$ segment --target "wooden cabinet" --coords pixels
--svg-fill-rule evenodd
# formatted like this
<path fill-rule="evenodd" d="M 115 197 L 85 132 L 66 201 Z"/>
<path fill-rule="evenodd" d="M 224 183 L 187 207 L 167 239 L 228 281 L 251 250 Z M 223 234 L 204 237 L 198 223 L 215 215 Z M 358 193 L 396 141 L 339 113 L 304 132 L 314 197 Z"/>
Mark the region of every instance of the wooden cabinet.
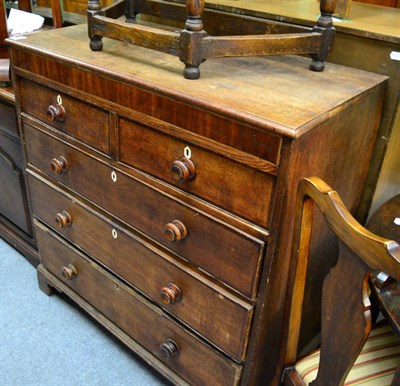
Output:
<path fill-rule="evenodd" d="M 33 235 L 32 223 L 27 194 L 24 172 L 24 165 L 23 152 L 18 129 L 17 120 L 17 116 L 15 108 L 15 97 L 13 89 L 7 82 L 0 82 L 0 202 L 0 236 L 24 254 L 32 264 L 37 265 L 38 261 L 38 256 Z M 3 75 L 8 73 L 9 64 L 7 48 L 4 41 L 8 35 L 6 24 L 6 13 L 4 1 L 0 1 L 0 56 Z"/>
<path fill-rule="evenodd" d="M 54 288 L 63 291 L 173 383 L 199 385 L 255 385 L 276 383 L 279 377 L 281 344 L 296 188 L 300 177 L 317 175 L 336 188 L 353 213 L 357 208 L 380 119 L 386 77 L 330 64 L 323 73 L 310 73 L 307 59 L 299 57 L 249 58 L 215 60 L 203 64 L 202 79 L 190 82 L 181 76 L 181 65 L 175 57 L 110 40 L 105 41 L 103 52 L 90 52 L 84 25 L 29 36 L 26 40 L 10 41 L 35 227 L 41 261 L 38 271 L 40 287 L 48 294 Z M 314 234 L 310 291 L 320 291 L 321 276 L 335 261 L 332 235 L 319 224 Z M 316 320 L 306 320 L 305 329 L 316 329 Z"/>
<path fill-rule="evenodd" d="M 25 165 L 24 167 L 23 151 L 18 131 L 17 118 L 15 108 L 14 95 L 11 88 L 4 87 L 0 89 L 0 182 L 0 236 L 6 240 L 15 247 L 31 261 L 35 266 L 38 261 L 37 253 L 33 236 L 31 214 L 29 206 L 24 173 Z"/>

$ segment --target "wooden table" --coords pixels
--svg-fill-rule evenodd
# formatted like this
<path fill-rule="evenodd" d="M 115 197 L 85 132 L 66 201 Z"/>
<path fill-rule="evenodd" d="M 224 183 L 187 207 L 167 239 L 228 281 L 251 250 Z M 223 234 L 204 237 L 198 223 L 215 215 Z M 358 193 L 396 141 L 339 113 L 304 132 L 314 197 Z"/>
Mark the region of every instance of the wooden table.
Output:
<path fill-rule="evenodd" d="M 379 303 L 380 308 L 385 317 L 391 325 L 397 336 L 400 336 L 400 283 L 394 280 L 386 274 L 382 272 L 377 272 L 372 275 L 372 281 L 373 285 L 372 289 Z M 400 242 L 400 226 L 394 222 L 395 218 L 400 218 L 400 194 L 388 201 L 379 208 L 370 219 L 367 226 L 369 230 L 386 238 Z"/>

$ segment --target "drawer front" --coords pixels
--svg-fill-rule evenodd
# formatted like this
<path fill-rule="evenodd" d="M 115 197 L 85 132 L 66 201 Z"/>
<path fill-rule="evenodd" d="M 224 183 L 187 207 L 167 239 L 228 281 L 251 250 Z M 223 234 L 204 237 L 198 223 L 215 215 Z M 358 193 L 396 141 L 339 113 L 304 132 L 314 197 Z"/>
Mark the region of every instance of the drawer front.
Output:
<path fill-rule="evenodd" d="M 271 200 L 276 179 L 271 175 L 244 164 L 206 150 L 189 142 L 164 134 L 157 130 L 135 123 L 121 119 L 119 123 L 120 139 L 120 161 L 167 181 L 184 190 L 201 197 L 229 211 L 265 227 L 269 224 Z M 191 157 L 189 161 L 184 156 L 188 150 Z M 232 151 L 232 156 L 236 153 Z"/>
<path fill-rule="evenodd" d="M 109 137 L 109 121 L 108 114 L 104 111 L 53 89 L 48 88 L 23 78 L 20 78 L 20 87 L 21 107 L 22 111 L 30 115 L 79 140 L 106 154 L 110 154 Z M 58 104 L 61 100 L 64 111 L 58 114 L 56 113 L 61 111 Z"/>
<path fill-rule="evenodd" d="M 261 260 L 264 249 L 264 242 L 225 224 L 149 186 L 78 150 L 31 126 L 24 124 L 28 162 L 46 174 L 112 213 L 116 216 L 197 266 L 241 292 L 248 297 L 254 297 Z M 51 158 L 64 156 L 68 164 L 68 171 L 60 174 L 52 172 L 49 166 Z M 171 242 L 171 229 L 175 231 L 176 219 L 186 228 L 186 238 L 183 232 L 176 232 L 183 237 Z"/>
<path fill-rule="evenodd" d="M 60 233 L 115 273 L 143 292 L 168 310 L 239 362 L 244 358 L 244 351 L 251 320 L 253 307 L 243 302 L 197 275 L 191 273 L 189 269 L 172 263 L 170 257 L 165 254 L 161 255 L 157 253 L 149 246 L 111 221 L 106 219 L 75 199 L 66 195 L 36 176 L 28 175 L 33 213 L 48 225 Z M 65 218 L 68 223 L 62 223 Z"/>
<path fill-rule="evenodd" d="M 241 366 L 234 364 L 173 321 L 158 308 L 152 305 L 141 296 L 117 279 L 112 276 L 75 249 L 71 247 L 39 223 L 36 223 L 36 235 L 42 263 L 50 271 L 140 344 L 191 384 L 196 385 L 237 385 L 241 372 Z M 166 359 L 163 355 L 165 344 L 168 340 L 172 340 L 178 348 L 178 352 L 172 350 L 173 357 Z"/>
<path fill-rule="evenodd" d="M 192 101 L 183 101 L 178 95 L 171 97 L 149 90 L 141 86 L 137 87 L 130 82 L 118 81 L 112 77 L 102 76 L 75 66 L 22 50 L 13 50 L 13 62 L 16 72 L 27 72 L 34 76 L 43 77 L 65 86 L 112 103 L 116 106 L 116 112 L 120 107 L 142 115 L 143 119 L 153 119 L 198 135 L 239 150 L 277 165 L 279 165 L 282 140 L 282 136 L 271 133 L 269 129 L 259 129 L 252 124 L 246 124 L 227 117 L 225 114 L 230 115 L 229 108 L 219 108 L 217 113 L 201 107 Z M 276 102 L 280 102 L 281 96 Z"/>

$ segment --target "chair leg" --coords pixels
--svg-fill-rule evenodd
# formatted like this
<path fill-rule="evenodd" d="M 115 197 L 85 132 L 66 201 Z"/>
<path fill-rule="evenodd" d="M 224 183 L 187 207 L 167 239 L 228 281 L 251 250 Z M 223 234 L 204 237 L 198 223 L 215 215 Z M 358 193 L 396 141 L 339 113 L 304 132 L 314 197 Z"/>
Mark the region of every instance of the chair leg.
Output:
<path fill-rule="evenodd" d="M 136 23 L 137 7 L 135 0 L 127 0 L 126 3 L 126 13 L 125 11 L 126 22 L 131 23 Z"/>
<path fill-rule="evenodd" d="M 400 363 L 397 367 L 394 377 L 392 381 L 391 386 L 393 386 L 400 385 Z"/>
<path fill-rule="evenodd" d="M 339 258 L 336 266 L 331 269 L 324 282 L 322 298 L 322 307 L 320 364 L 316 380 L 310 384 L 314 386 L 343 385 L 345 380 L 367 339 L 371 328 L 370 302 L 368 296 L 368 268 L 362 261 L 353 258 L 353 252 L 343 243 L 339 241 Z M 356 325 L 361 327 L 356 331 L 348 330 L 344 331 L 339 327 L 343 325 Z M 339 326 L 337 320 L 341 321 Z"/>
<path fill-rule="evenodd" d="M 284 386 L 306 386 L 304 382 L 294 367 L 290 367 L 285 369 L 282 378 L 281 385 Z"/>

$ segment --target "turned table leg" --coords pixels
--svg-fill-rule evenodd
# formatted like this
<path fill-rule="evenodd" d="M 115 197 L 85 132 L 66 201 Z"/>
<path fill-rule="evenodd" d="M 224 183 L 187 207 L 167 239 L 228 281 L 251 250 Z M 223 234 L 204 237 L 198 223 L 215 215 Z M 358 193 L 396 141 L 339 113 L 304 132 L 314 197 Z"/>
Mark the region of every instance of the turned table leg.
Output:
<path fill-rule="evenodd" d="M 204 8 L 205 0 L 187 0 L 186 2 L 187 20 L 185 24 L 185 29 L 181 32 L 180 39 L 180 51 L 181 49 L 180 60 L 186 65 L 183 72 L 185 79 L 198 79 L 200 76 L 200 72 L 199 65 L 203 62 L 202 51 L 202 39 L 207 35 L 203 28 L 203 23 L 201 18 Z"/>
<path fill-rule="evenodd" d="M 318 32 L 322 34 L 322 41 L 320 53 L 318 54 L 311 55 L 312 61 L 310 68 L 313 71 L 323 71 L 325 64 L 324 62 L 330 50 L 333 43 L 335 30 L 333 26 L 332 19 L 332 15 L 335 9 L 336 5 L 336 0 L 321 0 L 320 5 L 320 9 L 321 15 L 317 22 L 316 26 L 313 29 L 314 32 Z"/>
<path fill-rule="evenodd" d="M 127 0 L 126 3 L 126 10 L 125 12 L 126 22 L 131 23 L 136 23 L 137 8 L 136 1 L 134 0 Z"/>
<path fill-rule="evenodd" d="M 92 51 L 101 51 L 103 47 L 102 37 L 95 34 L 91 25 L 90 18 L 97 12 L 101 10 L 101 5 L 99 0 L 88 0 L 88 16 L 89 34 L 90 42 L 89 44 Z"/>

